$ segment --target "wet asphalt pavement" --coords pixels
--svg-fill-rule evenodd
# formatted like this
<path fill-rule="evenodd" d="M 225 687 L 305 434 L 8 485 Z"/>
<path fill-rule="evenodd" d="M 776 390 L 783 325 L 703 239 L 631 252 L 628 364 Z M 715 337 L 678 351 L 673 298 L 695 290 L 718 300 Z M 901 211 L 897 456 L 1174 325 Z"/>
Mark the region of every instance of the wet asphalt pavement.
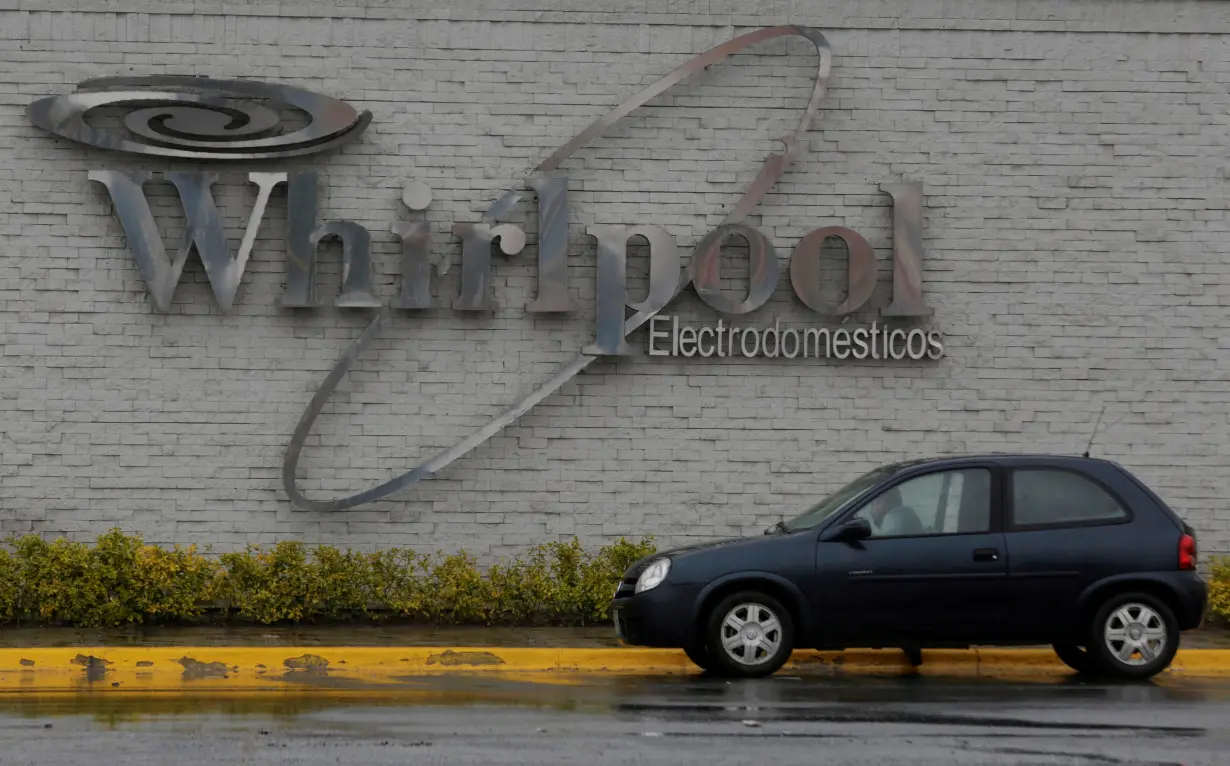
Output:
<path fill-rule="evenodd" d="M 0 764 L 471 764 L 706 764 L 1149 764 L 1230 764 L 1230 679 L 1114 685 L 1079 682 L 1021 683 L 923 678 L 776 678 L 748 683 L 701 678 L 579 678 L 563 684 L 456 676 L 408 681 L 398 694 L 297 695 L 273 693 L 241 698 L 139 697 L 91 693 L 58 698 L 12 697 L 0 700 Z"/>

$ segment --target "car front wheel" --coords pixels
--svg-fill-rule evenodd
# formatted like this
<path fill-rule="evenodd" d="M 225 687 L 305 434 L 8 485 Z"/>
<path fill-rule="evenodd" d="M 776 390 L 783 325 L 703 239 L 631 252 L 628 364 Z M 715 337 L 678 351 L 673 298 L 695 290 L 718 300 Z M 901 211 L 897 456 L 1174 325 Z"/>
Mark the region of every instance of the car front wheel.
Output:
<path fill-rule="evenodd" d="M 1107 600 L 1096 613 L 1091 628 L 1092 635 L 1087 648 L 1096 660 L 1100 670 L 1116 677 L 1127 679 L 1148 679 L 1168 667 L 1177 652 L 1179 641 L 1179 632 L 1177 622 L 1170 608 L 1161 600 L 1151 595 L 1137 592 L 1120 594 Z"/>
<path fill-rule="evenodd" d="M 791 655 L 794 638 L 793 620 L 787 609 L 774 598 L 758 591 L 743 591 L 724 598 L 710 613 L 706 630 L 706 659 L 710 662 L 712 671 L 723 675 L 748 678 L 769 676 L 782 667 Z"/>
<path fill-rule="evenodd" d="M 703 671 L 707 671 L 711 670 L 712 664 L 706 644 L 702 642 L 697 642 L 683 647 L 685 653 L 689 660 Z"/>
<path fill-rule="evenodd" d="M 1094 672 L 1097 668 L 1092 656 L 1085 648 L 1074 644 L 1058 643 L 1053 645 L 1053 649 L 1060 660 L 1073 670 L 1081 674 L 1089 674 Z"/>

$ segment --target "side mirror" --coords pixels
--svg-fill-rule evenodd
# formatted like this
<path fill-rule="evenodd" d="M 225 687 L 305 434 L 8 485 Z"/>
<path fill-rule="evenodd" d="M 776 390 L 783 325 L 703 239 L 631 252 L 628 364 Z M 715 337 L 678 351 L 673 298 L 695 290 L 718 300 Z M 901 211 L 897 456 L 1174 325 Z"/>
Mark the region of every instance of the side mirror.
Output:
<path fill-rule="evenodd" d="M 828 539 L 844 542 L 852 542 L 869 538 L 872 534 L 871 524 L 868 520 L 861 518 L 855 518 L 842 523 L 834 532 L 834 534 Z"/>

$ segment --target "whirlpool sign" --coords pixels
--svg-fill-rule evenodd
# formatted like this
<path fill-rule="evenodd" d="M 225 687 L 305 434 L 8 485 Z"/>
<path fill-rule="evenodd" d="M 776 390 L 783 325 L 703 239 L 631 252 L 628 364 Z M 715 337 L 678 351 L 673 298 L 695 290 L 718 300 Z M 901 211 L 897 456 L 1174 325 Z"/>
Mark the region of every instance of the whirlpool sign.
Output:
<path fill-rule="evenodd" d="M 185 233 L 174 255 L 167 254 L 144 189 L 156 176 L 132 169 L 92 169 L 87 176 L 106 190 L 157 311 L 168 311 L 188 255 L 196 250 L 221 310 L 230 311 L 271 196 L 279 186 L 287 189 L 287 257 L 282 307 L 316 307 L 317 244 L 330 237 L 342 241 L 343 279 L 335 306 L 375 311 L 372 321 L 337 362 L 307 406 L 289 442 L 283 465 L 283 485 L 293 504 L 306 509 L 338 511 L 383 498 L 433 474 L 491 437 L 599 358 L 630 353 L 627 335 L 646 325 L 649 356 L 937 360 L 944 355 L 943 337 L 936 330 L 891 325 L 931 316 L 922 288 L 922 186 L 916 182 L 887 183 L 880 187 L 892 202 L 892 300 L 870 326 L 829 328 L 746 327 L 734 319 L 766 304 L 782 277 L 778 256 L 769 238 L 743 221 L 789 168 L 825 97 L 833 60 L 829 43 L 816 29 L 790 25 L 762 29 L 730 40 L 688 61 L 603 115 L 540 163 L 523 182 L 538 198 L 537 298 L 526 306 L 528 312 L 567 312 L 575 308 L 568 292 L 567 248 L 569 227 L 568 178 L 558 171 L 562 163 L 625 116 L 684 79 L 756 43 L 787 36 L 800 36 L 814 45 L 817 64 L 812 92 L 796 128 L 783 139 L 784 151 L 771 154 L 721 225 L 699 241 L 685 269 L 674 236 L 660 227 L 645 225 L 588 225 L 584 231 L 597 242 L 596 317 L 593 341 L 572 361 L 475 432 L 410 471 L 363 492 L 329 500 L 308 500 L 297 486 L 296 469 L 305 441 L 324 405 L 365 348 L 385 329 L 392 311 L 437 308 L 431 280 L 449 266 L 434 253 L 427 224 L 401 221 L 391 228 L 402 245 L 400 292 L 389 308 L 373 296 L 369 231 L 355 221 L 318 219 L 318 174 L 312 170 L 248 173 L 257 193 L 238 251 L 233 253 L 211 191 L 217 176 L 205 170 L 164 172 L 160 178 L 175 187 L 185 212 Z M 170 159 L 225 163 L 286 158 L 324 152 L 360 138 L 373 117 L 341 101 L 287 85 L 178 76 L 100 78 L 83 82 L 74 93 L 40 99 L 27 109 L 30 120 L 50 133 L 102 149 Z M 822 316 L 845 317 L 865 305 L 876 286 L 876 254 L 863 235 L 842 226 L 825 226 L 802 236 L 789 256 L 787 277 L 798 300 Z M 526 245 L 526 232 L 505 220 L 524 196 L 514 189 L 496 200 L 477 222 L 454 224 L 452 231 L 461 241 L 460 291 L 450 305 L 457 311 L 490 311 L 496 306 L 491 292 L 492 248 L 514 256 Z M 747 244 L 750 280 L 747 294 L 736 301 L 719 289 L 719 256 L 724 243 L 737 237 Z M 845 300 L 834 306 L 821 297 L 821 248 L 830 237 L 843 241 L 847 252 L 848 280 Z M 629 303 L 626 284 L 627 244 L 638 235 L 649 243 L 649 290 L 644 301 Z M 699 328 L 661 314 L 688 286 L 723 318 Z M 90 111 L 104 107 L 131 107 L 120 127 L 100 129 L 85 121 Z M 409 210 L 425 210 L 432 202 L 432 189 L 411 180 L 401 196 Z M 283 131 L 277 109 L 293 109 L 308 117 L 303 127 Z"/>

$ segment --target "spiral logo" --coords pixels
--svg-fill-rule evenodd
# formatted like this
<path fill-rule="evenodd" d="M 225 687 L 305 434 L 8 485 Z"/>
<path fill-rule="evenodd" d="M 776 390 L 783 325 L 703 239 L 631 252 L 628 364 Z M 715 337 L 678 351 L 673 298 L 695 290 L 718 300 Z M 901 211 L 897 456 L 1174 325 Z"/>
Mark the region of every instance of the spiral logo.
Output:
<path fill-rule="evenodd" d="M 251 81 L 221 80 L 190 76 L 104 77 L 81 82 L 74 93 L 40 99 L 28 107 L 27 116 L 37 125 L 48 132 L 91 146 L 130 153 L 184 159 L 226 161 L 282 158 L 317 153 L 345 144 L 361 135 L 373 119 L 370 111 L 359 112 L 343 101 L 291 86 Z M 132 108 L 116 127 L 95 127 L 86 121 L 90 112 L 106 107 Z M 302 127 L 286 128 L 282 112 L 295 109 L 308 118 Z"/>

